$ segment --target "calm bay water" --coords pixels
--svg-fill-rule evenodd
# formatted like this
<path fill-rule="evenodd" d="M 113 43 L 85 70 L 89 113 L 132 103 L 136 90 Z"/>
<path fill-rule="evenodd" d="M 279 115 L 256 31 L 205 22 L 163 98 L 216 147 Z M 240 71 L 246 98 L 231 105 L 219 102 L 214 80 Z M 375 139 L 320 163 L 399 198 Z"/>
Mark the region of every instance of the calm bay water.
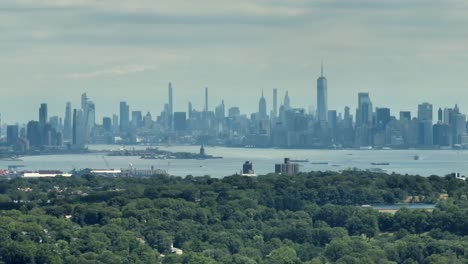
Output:
<path fill-rule="evenodd" d="M 0 169 L 5 169 L 10 165 L 25 165 L 18 170 L 31 170 L 54 169 L 69 171 L 73 169 L 95 168 L 112 169 L 128 168 L 130 164 L 139 169 L 149 169 L 152 165 L 156 168 L 166 170 L 171 175 L 184 176 L 190 174 L 195 176 L 208 175 L 215 177 L 221 177 L 233 174 L 240 171 L 243 163 L 248 160 L 253 162 L 254 169 L 257 174 L 266 174 L 274 171 L 274 164 L 283 162 L 283 158 L 288 157 L 292 159 L 309 159 L 308 163 L 300 163 L 302 171 L 320 170 L 324 171 L 328 170 L 337 171 L 355 167 L 361 169 L 374 169 L 379 168 L 389 172 L 416 174 L 426 176 L 433 175 L 444 175 L 454 172 L 459 172 L 464 175 L 468 175 L 468 151 L 442 150 L 303 150 L 281 149 L 258 149 L 214 147 L 205 147 L 207 154 L 224 157 L 223 159 L 203 160 L 148 160 L 137 157 L 121 157 L 103 156 L 104 154 L 82 154 L 35 156 L 21 157 L 22 161 L 10 161 L 0 160 Z M 200 146 L 173 146 L 159 148 L 176 152 L 178 151 L 198 152 Z M 122 147 L 111 145 L 92 145 L 88 147 L 93 150 L 116 150 Z M 125 149 L 145 149 L 144 145 L 132 147 L 126 146 Z M 390 165 L 371 165 L 371 163 L 381 163 L 383 161 Z M 315 164 L 311 162 L 326 162 L 329 164 Z M 415 155 L 419 156 L 420 160 L 414 160 Z"/>

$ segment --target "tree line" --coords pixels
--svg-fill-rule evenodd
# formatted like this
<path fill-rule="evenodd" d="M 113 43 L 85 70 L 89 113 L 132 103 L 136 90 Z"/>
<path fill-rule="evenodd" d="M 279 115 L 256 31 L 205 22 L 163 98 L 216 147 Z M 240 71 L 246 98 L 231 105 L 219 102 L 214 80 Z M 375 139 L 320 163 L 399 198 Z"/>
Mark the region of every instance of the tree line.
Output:
<path fill-rule="evenodd" d="M 240 263 L 457 263 L 467 263 L 468 233 L 468 184 L 452 175 L 427 177 L 349 170 L 341 172 L 312 172 L 289 176 L 270 174 L 254 178 L 235 175 L 222 178 L 157 176 L 149 178 L 109 178 L 86 175 L 81 177 L 0 180 L 0 263 Z M 433 211 L 402 209 L 394 214 L 380 213 L 370 208 L 362 208 L 361 204 L 390 204 L 407 201 L 410 196 L 420 201 L 437 204 Z M 183 254 L 173 254 L 173 248 L 181 249 Z M 442 195 L 448 195 L 448 199 L 440 199 Z"/>

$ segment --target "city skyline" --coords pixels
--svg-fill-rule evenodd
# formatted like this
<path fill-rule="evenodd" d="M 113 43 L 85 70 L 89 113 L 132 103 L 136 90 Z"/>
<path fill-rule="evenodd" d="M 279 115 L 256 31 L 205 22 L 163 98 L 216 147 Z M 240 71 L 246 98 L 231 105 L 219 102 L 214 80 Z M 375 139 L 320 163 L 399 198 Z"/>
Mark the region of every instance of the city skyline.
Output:
<path fill-rule="evenodd" d="M 207 143 L 215 145 L 255 147 L 316 148 L 422 148 L 426 149 L 449 148 L 468 148 L 468 125 L 466 117 L 456 103 L 453 108 L 441 107 L 435 112 L 431 103 L 425 102 L 419 103 L 416 114 L 399 108 L 399 116 L 391 114 L 391 108 L 373 105 L 370 93 L 362 92 L 357 94 L 358 106 L 353 116 L 348 106 L 343 107 L 343 112 L 327 108 L 327 80 L 324 75 L 322 62 L 320 77 L 317 79 L 318 107 L 309 111 L 293 105 L 287 90 L 277 116 L 277 89 L 272 89 L 273 103 L 269 116 L 263 89 L 258 104 L 258 112 L 242 113 L 238 106 L 226 107 L 224 100 L 212 110 L 209 106 L 209 88 L 204 88 L 204 105 L 202 110 L 194 109 L 189 100 L 187 111 L 174 111 L 173 107 L 174 99 L 172 82 L 168 82 L 167 101 L 159 114 L 153 116 L 150 112 L 145 113 L 137 107 L 133 108 L 125 101 L 119 101 L 119 115 L 104 116 L 101 123 L 96 122 L 96 105 L 86 93 L 81 94 L 81 108 L 73 108 L 73 117 L 71 118 L 71 103 L 66 101 L 64 116 L 49 115 L 47 103 L 41 103 L 38 112 L 38 121 L 32 120 L 20 126 L 10 124 L 6 127 L 7 136 L 3 138 L 8 147 L 7 152 L 22 153 L 33 151 L 84 151 L 86 145 L 99 143 L 116 144 L 154 143 L 161 144 L 202 144 Z"/>
<path fill-rule="evenodd" d="M 263 89 L 259 90 L 259 95 L 253 93 L 248 97 L 237 101 L 230 98 L 224 98 L 214 99 L 208 95 L 208 86 L 201 87 L 199 96 L 186 101 L 173 100 L 179 96 L 177 89 L 173 89 L 173 82 L 169 81 L 166 85 L 166 92 L 160 96 L 163 101 L 160 105 L 153 104 L 150 110 L 143 108 L 138 104 L 135 108 L 145 113 L 148 112 L 155 115 L 164 110 L 167 104 L 170 112 L 188 112 L 190 107 L 198 111 L 214 111 L 217 106 L 222 102 L 227 105 L 227 109 L 231 107 L 239 107 L 242 114 L 248 114 L 258 112 L 258 100 L 262 98 L 266 101 L 266 113 L 269 117 L 274 111 L 274 92 L 279 93 L 280 100 L 277 99 L 277 107 L 284 104 L 283 95 L 287 94 L 292 102 L 290 107 L 303 109 L 308 113 L 313 113 L 320 119 L 318 111 L 318 97 L 310 98 L 316 104 L 302 105 L 295 104 L 296 99 L 303 99 L 304 96 L 298 95 L 291 95 L 291 91 L 287 89 L 283 91 L 279 88 Z M 360 103 L 360 96 L 366 93 L 368 97 L 371 93 L 361 91 L 356 94 L 349 100 L 347 104 L 343 105 L 338 108 L 331 108 L 327 106 L 330 104 L 330 97 L 326 96 L 329 90 L 327 84 L 328 80 L 325 75 L 322 61 L 320 73 L 317 78 L 316 86 L 311 88 L 317 95 L 320 86 L 319 81 L 325 79 L 325 97 L 321 99 L 325 101 L 325 116 L 330 110 L 334 110 L 344 115 L 345 107 L 349 107 L 353 110 L 358 110 Z M 434 105 L 433 120 L 437 120 L 437 109 L 442 108 L 442 109 L 456 105 L 460 107 L 458 101 L 448 105 L 436 105 L 431 101 L 415 101 L 413 105 L 407 109 L 397 109 L 381 104 L 371 104 L 372 109 L 376 107 L 393 109 L 392 116 L 399 117 L 400 111 L 408 111 L 416 115 L 418 109 L 418 104 L 427 103 Z M 120 112 L 119 108 L 116 104 L 124 102 L 129 105 L 136 105 L 123 98 L 114 102 L 106 100 L 108 104 L 112 104 L 115 109 L 110 111 L 104 110 L 95 111 L 95 116 L 96 120 L 102 120 L 102 118 L 109 117 Z M 32 108 L 37 108 L 37 104 L 46 104 L 46 111 L 54 116 L 58 116 L 65 119 L 66 113 L 62 109 L 56 110 L 57 98 L 50 98 L 50 100 L 36 103 Z M 87 103 L 82 101 L 86 99 L 87 92 L 80 92 L 78 98 L 61 98 L 61 109 L 64 103 L 66 108 L 70 102 L 72 108 L 82 109 Z M 13 120 L 8 111 L 0 112 L 2 124 L 25 124 L 31 120 L 36 120 L 37 113 L 32 112 L 28 114 L 32 118 L 25 120 Z M 94 111 L 94 101 L 100 108 L 102 102 L 99 98 L 94 97 L 91 103 Z M 223 102 L 230 102 L 234 101 L 242 104 L 228 104 Z M 246 101 L 250 103 L 248 107 L 244 108 L 239 105 L 247 105 Z M 55 106 L 52 111 L 47 109 L 51 109 L 50 104 Z M 374 102 L 375 100 L 375 95 L 371 95 Z M 206 105 L 208 101 L 214 103 Z M 355 116 L 355 111 L 350 113 Z M 174 109 L 174 105 L 179 106 Z M 355 100 L 356 96 L 359 100 Z M 174 90 L 176 95 L 174 96 Z"/>
<path fill-rule="evenodd" d="M 111 117 L 117 115 L 120 124 L 120 116 L 119 104 L 125 103 L 127 107 L 133 107 L 129 111 L 137 110 L 145 113 L 149 113 L 153 115 L 157 115 L 164 110 L 165 105 L 170 105 L 167 101 L 158 106 L 153 107 L 154 110 L 145 110 L 138 105 L 131 104 L 126 100 L 114 101 L 115 106 L 115 112 L 109 112 L 95 111 L 95 124 L 101 124 L 101 119 Z M 252 102 L 255 106 L 248 107 L 254 109 L 251 111 L 247 111 L 237 105 L 226 105 L 226 110 L 232 107 L 239 108 L 241 114 L 249 116 L 250 114 L 259 112 L 259 99 L 263 99 L 266 104 L 266 115 L 271 116 L 274 111 L 274 91 L 282 92 L 276 88 L 272 88 L 270 99 L 264 89 L 260 90 L 260 95 Z M 383 108 L 390 109 L 390 115 L 399 119 L 401 112 L 410 112 L 413 117 L 416 117 L 418 110 L 418 105 L 426 103 L 433 105 L 432 120 L 437 120 L 438 110 L 455 106 L 460 107 L 460 104 L 456 103 L 444 106 L 435 106 L 430 102 L 414 102 L 413 110 L 403 109 L 394 109 L 390 107 L 379 105 L 373 105 L 371 102 L 372 109 Z M 208 110 L 205 106 L 206 94 L 206 86 L 202 91 L 203 103 L 193 106 L 193 102 L 198 100 L 192 100 L 185 102 L 185 108 L 176 108 L 171 112 L 185 112 L 188 114 L 191 108 L 199 112 L 208 111 L 215 111 L 217 106 L 224 103 L 227 99 L 221 99 L 212 105 L 208 105 Z M 57 111 L 50 111 L 50 106 L 49 102 L 42 102 L 38 104 L 40 108 L 45 105 L 49 117 L 60 117 L 65 122 L 68 108 L 73 109 L 82 110 L 80 101 L 76 99 L 77 103 L 71 103 L 75 100 L 67 100 L 63 102 L 65 110 L 61 109 Z M 355 116 L 360 104 L 353 101 L 359 102 L 360 93 L 369 96 L 369 92 L 359 92 L 354 99 L 351 99 L 349 104 L 343 106 L 337 109 L 328 109 L 328 111 L 336 111 L 336 113 L 344 115 L 347 107 L 351 109 L 351 115 Z M 17 120 L 9 121 L 8 116 L 8 112 L 1 114 L 1 121 L 0 125 L 11 124 L 9 125 L 20 124 L 25 125 L 28 121 L 35 120 L 41 121 L 37 118 L 38 112 L 29 113 L 33 118 L 26 120 Z M 306 113 L 315 115 L 318 119 L 318 109 L 315 105 L 303 106 L 294 104 L 294 96 L 291 100 L 291 108 L 305 109 Z M 287 89 L 283 95 L 279 94 L 278 107 L 284 104 L 283 96 L 287 94 L 288 97 L 292 97 Z M 34 109 L 37 110 L 37 104 Z M 166 97 L 171 98 L 167 94 Z M 98 102 L 100 100 L 92 100 Z M 132 120 L 130 115 L 129 120 Z M 373 99 L 375 97 L 371 95 Z"/>
<path fill-rule="evenodd" d="M 295 104 L 307 107 L 312 104 L 316 108 L 314 83 L 320 68 L 319 61 L 324 58 L 329 81 L 329 109 L 336 109 L 349 103 L 345 101 L 359 92 L 371 92 L 376 104 L 395 109 L 407 109 L 415 112 L 415 101 L 429 101 L 436 105 L 464 104 L 460 99 L 468 96 L 464 71 L 468 66 L 465 56 L 468 43 L 464 27 L 468 19 L 466 15 L 468 5 L 462 1 L 367 1 L 315 1 L 305 2 L 301 0 L 268 2 L 262 1 L 201 1 L 196 4 L 178 1 L 169 4 L 156 1 L 104 1 L 76 0 L 58 1 L 5 0 L 0 5 L 0 11 L 3 27 L 0 46 L 2 85 L 9 95 L 0 97 L 1 113 L 14 108 L 11 120 L 30 120 L 37 101 L 48 102 L 51 112 L 58 112 L 62 106 L 57 95 L 76 98 L 84 91 L 93 96 L 103 112 L 115 112 L 114 101 L 126 100 L 130 103 L 155 112 L 153 105 L 164 104 L 167 82 L 172 80 L 181 102 L 175 102 L 174 109 L 183 109 L 189 100 L 198 108 L 204 100 L 199 95 L 205 86 L 210 87 L 211 103 L 224 98 L 227 105 L 236 105 L 237 95 L 274 88 L 290 92 Z M 254 111 L 256 98 L 239 106 L 249 112 Z M 267 101 L 271 101 L 271 94 L 265 93 Z M 19 103 L 24 106 L 20 109 L 16 108 Z M 6 122 L 11 118 L 4 116 Z"/>
<path fill-rule="evenodd" d="M 153 106 L 153 110 L 145 110 L 138 105 L 132 104 L 128 101 L 124 99 L 114 102 L 114 112 L 109 112 L 95 111 L 95 106 L 94 101 L 100 101 L 95 99 L 91 102 L 95 116 L 95 124 L 101 124 L 99 120 L 117 115 L 120 119 L 122 113 L 121 111 L 122 103 L 126 103 L 127 111 L 135 110 L 156 115 L 165 110 L 165 106 L 171 113 L 178 112 L 184 112 L 189 113 L 191 109 L 202 112 L 207 111 L 215 111 L 218 106 L 227 100 L 223 98 L 210 105 L 206 105 L 207 99 L 209 98 L 208 91 L 206 86 L 202 89 L 201 102 L 193 107 L 193 102 L 198 100 L 191 100 L 180 104 L 185 104 L 185 108 L 180 108 L 172 109 L 169 102 L 174 102 L 173 95 L 174 92 L 171 81 L 165 86 L 170 88 L 166 90 L 166 101 L 158 106 Z M 265 93 L 264 89 L 260 89 L 260 96 L 252 95 L 253 100 L 257 100 L 253 104 L 252 111 L 248 111 L 235 104 L 226 106 L 226 110 L 232 107 L 239 109 L 241 114 L 249 116 L 250 114 L 259 112 L 259 99 L 265 101 L 266 115 L 271 116 L 274 112 L 274 92 L 278 92 L 278 88 L 272 88 L 269 93 Z M 460 104 L 454 102 L 452 105 L 436 106 L 430 101 L 422 101 L 414 103 L 413 110 L 405 109 L 396 109 L 389 107 L 370 103 L 371 108 L 367 110 L 371 113 L 380 108 L 390 109 L 390 115 L 399 118 L 402 112 L 410 112 L 413 117 L 417 116 L 419 105 L 429 103 L 434 107 L 432 120 L 437 121 L 437 110 L 448 108 L 455 106 L 460 107 Z M 65 111 L 62 109 L 58 111 L 50 111 L 50 102 L 44 102 L 38 103 L 40 109 L 44 107 L 50 117 L 59 117 L 66 121 L 68 107 L 72 109 L 83 110 L 83 105 L 83 97 L 88 94 L 85 92 L 81 94 L 81 101 L 76 99 L 77 103 L 71 103 L 75 100 L 66 100 L 61 104 L 65 104 Z M 361 95 L 375 97 L 368 92 L 360 92 L 355 95 L 355 98 L 350 100 L 350 103 L 342 106 L 336 109 L 332 109 L 328 108 L 326 114 L 330 111 L 336 111 L 337 114 L 345 115 L 346 108 L 351 108 L 351 115 L 355 118 L 356 112 L 359 108 Z M 33 116 L 37 116 L 37 112 L 29 113 L 33 118 L 26 120 L 17 120 L 9 121 L 8 111 L 1 114 L 0 125 L 11 124 L 21 124 L 25 125 L 28 121 L 41 119 L 41 115 L 39 112 L 39 119 Z M 304 109 L 306 113 L 315 115 L 319 120 L 318 107 L 314 105 L 304 106 L 291 103 L 291 108 Z M 282 90 L 279 90 L 280 94 L 280 98 L 277 102 L 277 107 L 284 105 L 284 100 L 281 95 Z M 289 98 L 291 97 L 289 91 L 285 90 L 284 95 Z M 356 97 L 359 99 L 357 104 L 352 104 Z M 43 122 L 48 121 L 47 117 L 43 117 Z M 294 96 L 291 101 L 295 101 Z M 322 75 L 319 79 L 326 76 Z M 326 97 L 325 102 L 329 101 Z M 267 96 L 271 93 L 271 97 Z M 127 115 L 131 115 L 130 111 Z M 318 90 L 318 87 L 313 88 Z M 120 109 L 118 105 L 120 102 Z M 211 101 L 214 99 L 208 99 Z"/>

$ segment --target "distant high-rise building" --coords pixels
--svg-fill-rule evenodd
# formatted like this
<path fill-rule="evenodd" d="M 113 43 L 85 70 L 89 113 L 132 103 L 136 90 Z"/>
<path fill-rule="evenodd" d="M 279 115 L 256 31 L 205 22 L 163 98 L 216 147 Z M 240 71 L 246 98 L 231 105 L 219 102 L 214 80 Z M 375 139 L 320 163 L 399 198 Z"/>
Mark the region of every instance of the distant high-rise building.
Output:
<path fill-rule="evenodd" d="M 452 116 L 453 118 L 453 109 L 449 108 L 444 108 L 443 113 L 443 123 L 446 124 L 450 124 L 451 122 L 452 117 L 451 119 Z"/>
<path fill-rule="evenodd" d="M 79 109 L 74 109 L 73 112 L 73 122 L 72 126 L 73 134 L 72 144 L 73 148 L 77 149 L 81 149 L 84 148 L 86 139 L 85 136 L 86 132 L 85 125 L 85 119 L 84 115 L 83 110 Z"/>
<path fill-rule="evenodd" d="M 276 119 L 278 115 L 277 98 L 277 90 L 275 87 L 273 90 L 273 109 L 271 118 L 274 119 Z"/>
<path fill-rule="evenodd" d="M 129 132 L 130 124 L 130 119 L 129 114 L 130 116 L 130 110 L 128 105 L 126 102 L 122 101 L 121 103 L 120 101 L 120 132 Z"/>
<path fill-rule="evenodd" d="M 433 117 L 433 113 L 432 104 L 428 103 L 423 103 L 418 105 L 418 120 L 421 121 L 427 120 L 431 121 L 433 120 L 432 115 Z"/>
<path fill-rule="evenodd" d="M 240 115 L 240 111 L 239 107 L 232 107 L 230 108 L 229 108 L 228 112 L 228 116 L 231 117 L 235 117 Z"/>
<path fill-rule="evenodd" d="M 438 111 L 438 123 L 442 123 L 443 121 L 443 112 L 441 108 L 439 108 Z"/>
<path fill-rule="evenodd" d="M 449 146 L 451 145 L 451 141 L 450 130 L 449 125 L 439 122 L 433 126 L 433 144 L 437 146 Z"/>
<path fill-rule="evenodd" d="M 208 112 L 209 107 L 208 106 L 208 87 L 205 87 L 205 104 L 204 111 L 207 112 Z"/>
<path fill-rule="evenodd" d="M 259 102 L 259 110 L 258 115 L 260 119 L 264 119 L 268 118 L 267 114 L 267 110 L 266 101 L 263 94 L 263 90 L 262 89 L 262 94 L 260 99 Z"/>
<path fill-rule="evenodd" d="M 142 123 L 142 112 L 140 111 L 132 111 L 132 118 L 131 123 L 133 128 L 137 128 L 141 127 Z"/>
<path fill-rule="evenodd" d="M 16 144 L 18 140 L 19 136 L 19 129 L 18 125 L 8 125 L 7 128 L 7 144 L 11 146 L 12 145 Z"/>
<path fill-rule="evenodd" d="M 385 129 L 387 125 L 390 121 L 390 109 L 388 108 L 376 108 L 376 121 L 377 129 L 381 130 L 385 130 Z"/>
<path fill-rule="evenodd" d="M 186 112 L 174 112 L 174 127 L 175 131 L 181 132 L 186 130 Z"/>
<path fill-rule="evenodd" d="M 151 129 L 153 126 L 153 120 L 151 115 L 148 111 L 144 118 L 144 127 L 147 129 Z"/>
<path fill-rule="evenodd" d="M 244 175 L 254 175 L 253 164 L 251 161 L 247 161 L 243 164 L 242 173 Z"/>
<path fill-rule="evenodd" d="M 215 112 L 216 119 L 221 120 L 223 120 L 225 117 L 225 109 L 224 100 L 222 100 L 221 104 L 216 107 Z"/>
<path fill-rule="evenodd" d="M 188 102 L 188 117 L 189 119 L 193 117 L 192 116 L 193 107 L 191 102 Z"/>
<path fill-rule="evenodd" d="M 323 65 L 322 63 L 321 71 L 321 75 L 317 80 L 317 117 L 319 121 L 327 121 L 327 114 L 328 110 L 327 101 L 327 79 L 324 77 L 323 72 Z"/>
<path fill-rule="evenodd" d="M 88 98 L 86 93 L 83 93 L 81 96 L 81 108 L 83 111 L 87 111 L 86 110 L 88 106 Z"/>
<path fill-rule="evenodd" d="M 359 126 L 366 124 L 370 124 L 372 122 L 373 114 L 373 108 L 372 103 L 369 96 L 369 93 L 359 93 L 358 96 L 358 108 L 356 111 L 356 125 Z"/>
<path fill-rule="evenodd" d="M 400 111 L 400 121 L 406 120 L 409 121 L 411 120 L 411 112 L 409 111 Z"/>
<path fill-rule="evenodd" d="M 288 175 L 290 176 L 295 175 L 299 173 L 299 164 L 291 163 L 289 158 L 285 158 L 284 161 L 284 163 L 280 164 L 275 164 L 275 173 L 279 174 Z"/>
<path fill-rule="evenodd" d="M 86 114 L 85 118 L 86 122 L 86 136 L 89 136 L 92 132 L 96 124 L 96 111 L 94 102 L 88 100 L 86 110 L 84 110 L 85 115 Z"/>
<path fill-rule="evenodd" d="M 67 101 L 66 105 L 64 122 L 63 135 L 63 139 L 68 141 L 72 139 L 72 124 L 71 107 L 71 103 Z"/>
<path fill-rule="evenodd" d="M 49 119 L 49 123 L 54 130 L 57 131 L 61 131 L 62 129 L 62 121 L 60 117 L 56 116 L 51 116 Z"/>
<path fill-rule="evenodd" d="M 103 125 L 104 130 L 107 132 L 113 131 L 112 130 L 112 119 L 109 117 L 103 117 L 102 123 Z"/>
<path fill-rule="evenodd" d="M 428 119 L 423 119 L 419 121 L 418 126 L 419 124 L 418 131 L 418 139 L 420 147 L 422 147 L 429 148 L 433 146 L 433 129 L 432 120 Z"/>
<path fill-rule="evenodd" d="M 459 113 L 459 111 L 457 111 L 458 113 L 455 112 L 454 117 L 454 121 L 452 125 L 453 133 L 453 143 L 458 144 L 462 143 L 461 142 L 461 136 L 465 134 L 467 129 L 466 126 L 466 115 Z"/>
<path fill-rule="evenodd" d="M 119 116 L 115 114 L 113 114 L 112 119 L 112 129 L 115 133 L 116 132 L 119 130 Z"/>
<path fill-rule="evenodd" d="M 327 118 L 329 126 L 332 129 L 336 129 L 337 127 L 338 122 L 337 111 L 335 110 L 328 110 L 327 114 Z"/>
<path fill-rule="evenodd" d="M 33 147 L 37 147 L 41 146 L 41 129 L 40 122 L 36 121 L 29 121 L 27 125 L 27 138 L 29 142 L 29 145 Z"/>
<path fill-rule="evenodd" d="M 41 126 L 45 126 L 46 122 L 47 124 L 48 116 L 48 112 L 47 105 L 46 103 L 42 103 L 40 106 L 39 113 L 39 122 Z"/>
<path fill-rule="evenodd" d="M 169 82 L 168 87 L 168 106 L 169 114 L 172 115 L 173 111 L 173 91 L 172 84 L 173 83 Z"/>
<path fill-rule="evenodd" d="M 351 128 L 352 126 L 352 117 L 350 113 L 350 107 L 346 106 L 345 106 L 344 111 L 343 123 L 345 128 Z"/>
<path fill-rule="evenodd" d="M 284 100 L 283 105 L 285 109 L 283 110 L 287 110 L 291 109 L 290 98 L 288 94 L 288 91 L 287 90 L 284 98 Z"/>

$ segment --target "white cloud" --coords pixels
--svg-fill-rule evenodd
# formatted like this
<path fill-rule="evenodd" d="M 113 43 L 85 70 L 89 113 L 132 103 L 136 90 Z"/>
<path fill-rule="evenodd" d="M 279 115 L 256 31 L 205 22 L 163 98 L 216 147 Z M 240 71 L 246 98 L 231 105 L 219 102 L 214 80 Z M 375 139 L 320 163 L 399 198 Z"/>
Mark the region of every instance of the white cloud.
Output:
<path fill-rule="evenodd" d="M 168 15 L 226 15 L 230 14 L 259 15 L 279 15 L 292 16 L 304 14 L 304 8 L 296 7 L 287 1 L 271 1 L 239 0 L 206 0 L 196 1 L 174 0 L 169 1 L 159 0 L 59 0 L 8 0 L 2 4 L 19 8 L 28 8 L 32 7 L 45 8 L 82 8 L 103 11 L 138 12 L 151 12 Z"/>
<path fill-rule="evenodd" d="M 90 72 L 73 73 L 67 74 L 65 76 L 66 78 L 70 78 L 74 79 L 79 78 L 90 78 L 105 77 L 110 76 L 125 75 L 142 72 L 155 70 L 156 68 L 155 66 L 147 65 L 125 65 L 123 66 L 115 66 L 110 68 L 98 70 Z"/>

